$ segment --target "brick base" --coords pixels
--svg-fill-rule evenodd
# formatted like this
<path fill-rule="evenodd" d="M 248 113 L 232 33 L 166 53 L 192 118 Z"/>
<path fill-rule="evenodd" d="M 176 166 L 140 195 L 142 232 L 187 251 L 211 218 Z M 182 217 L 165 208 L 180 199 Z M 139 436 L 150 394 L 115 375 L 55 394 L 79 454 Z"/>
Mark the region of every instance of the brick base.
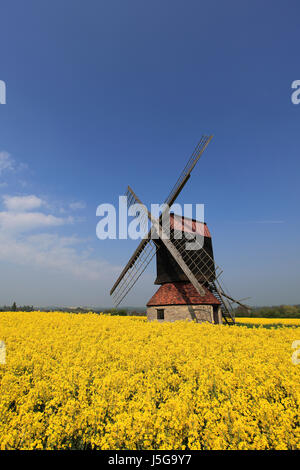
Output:
<path fill-rule="evenodd" d="M 197 322 L 203 322 L 207 321 L 211 323 L 222 323 L 222 318 L 221 311 L 219 306 L 207 305 L 169 305 L 165 306 L 151 306 L 147 308 L 147 317 L 148 321 L 152 321 L 156 320 L 161 322 L 165 321 L 188 320 L 193 320 Z M 164 320 L 157 320 L 157 309 L 164 310 Z"/>

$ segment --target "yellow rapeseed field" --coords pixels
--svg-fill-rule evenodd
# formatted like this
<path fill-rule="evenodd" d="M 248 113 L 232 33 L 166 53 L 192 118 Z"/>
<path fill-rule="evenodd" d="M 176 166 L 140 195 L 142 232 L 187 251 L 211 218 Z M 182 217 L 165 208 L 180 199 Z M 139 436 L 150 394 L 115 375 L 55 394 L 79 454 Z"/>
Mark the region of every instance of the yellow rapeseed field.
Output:
<path fill-rule="evenodd" d="M 0 449 L 264 449 L 300 449 L 300 366 L 292 363 L 292 342 L 300 339 L 300 327 L 272 328 L 202 324 L 187 322 L 161 323 L 147 323 L 144 318 L 111 316 L 91 314 L 0 312 L 0 339 L 6 343 L 7 361 L 0 369 Z"/>
<path fill-rule="evenodd" d="M 296 326 L 300 327 L 300 319 L 296 318 L 264 318 L 244 317 L 238 317 L 240 318 L 236 318 L 236 323 L 241 324 L 261 325 L 264 326 L 273 325 L 292 326 Z"/>

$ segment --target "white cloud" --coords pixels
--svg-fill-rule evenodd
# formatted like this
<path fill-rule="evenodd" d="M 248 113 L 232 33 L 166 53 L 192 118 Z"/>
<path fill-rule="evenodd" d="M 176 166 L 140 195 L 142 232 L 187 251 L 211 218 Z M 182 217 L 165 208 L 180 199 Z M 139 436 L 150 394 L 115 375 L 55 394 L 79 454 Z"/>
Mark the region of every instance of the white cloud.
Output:
<path fill-rule="evenodd" d="M 30 231 L 39 228 L 62 225 L 69 222 L 73 222 L 71 218 L 66 219 L 58 217 L 51 215 L 47 215 L 43 213 L 39 212 L 14 212 L 4 211 L 0 213 L 0 231 L 6 230 L 18 232 Z"/>
<path fill-rule="evenodd" d="M 252 223 L 261 224 L 282 224 L 286 223 L 282 220 L 262 220 L 260 221 L 255 221 Z"/>
<path fill-rule="evenodd" d="M 14 168 L 14 161 L 9 153 L 5 151 L 1 151 L 0 154 L 0 176 L 4 171 L 9 170 L 13 170 Z"/>
<path fill-rule="evenodd" d="M 89 257 L 91 255 L 78 247 L 83 241 L 75 237 L 65 237 L 54 234 L 42 234 L 17 237 L 2 233 L 0 233 L 0 260 L 3 260 L 30 267 L 34 266 L 42 269 L 62 272 L 79 279 L 94 281 L 106 279 L 110 276 L 115 277 L 119 272 L 121 267 L 115 267 L 106 262 Z"/>
<path fill-rule="evenodd" d="M 74 202 L 69 204 L 70 209 L 75 210 L 83 209 L 86 208 L 86 204 L 83 202 Z"/>
<path fill-rule="evenodd" d="M 283 224 L 286 222 L 283 220 L 253 220 L 251 221 L 245 221 L 233 222 L 236 224 Z"/>
<path fill-rule="evenodd" d="M 43 205 L 47 206 L 44 200 L 34 195 L 24 196 L 13 196 L 5 195 L 3 198 L 3 203 L 6 209 L 5 211 L 0 211 L 0 232 L 12 231 L 18 233 L 22 233 L 26 231 L 30 231 L 41 228 L 59 226 L 68 223 L 73 222 L 73 217 L 64 218 L 55 216 L 51 214 L 46 214 L 42 212 L 34 212 L 31 210 L 39 208 Z"/>
<path fill-rule="evenodd" d="M 40 208 L 41 206 L 44 202 L 43 200 L 34 195 L 22 196 L 7 196 L 7 195 L 3 197 L 4 204 L 6 208 L 10 211 L 15 211 L 19 212 Z"/>
<path fill-rule="evenodd" d="M 86 245 L 86 241 L 74 236 L 70 237 L 62 236 L 57 233 L 31 233 L 37 229 L 44 229 L 61 226 L 75 221 L 74 217 L 60 217 L 39 211 L 31 210 L 43 206 L 44 210 L 48 207 L 47 202 L 35 196 L 4 196 L 3 201 L 6 210 L 0 212 L 0 261 L 6 261 L 21 266 L 32 267 L 36 267 L 46 272 L 51 271 L 64 273 L 73 278 L 92 281 L 106 281 L 110 276 L 114 277 L 120 271 L 120 267 L 115 267 L 99 259 L 97 260 Z"/>

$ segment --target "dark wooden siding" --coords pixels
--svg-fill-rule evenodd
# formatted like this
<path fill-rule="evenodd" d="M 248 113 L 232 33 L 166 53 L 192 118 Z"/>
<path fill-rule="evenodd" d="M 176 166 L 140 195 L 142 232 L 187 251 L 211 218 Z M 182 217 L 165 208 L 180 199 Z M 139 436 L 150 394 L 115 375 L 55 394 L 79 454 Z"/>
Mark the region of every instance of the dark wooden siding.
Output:
<path fill-rule="evenodd" d="M 188 281 L 187 277 L 162 242 L 158 240 L 160 247 L 156 255 L 157 265 L 157 276 L 154 284 L 160 284 L 172 282 Z M 204 272 L 209 281 L 213 281 L 215 278 L 215 271 L 213 259 L 213 254 L 212 241 L 210 237 L 204 237 L 204 242 L 203 249 L 192 252 L 196 262 L 200 267 L 207 263 L 208 265 Z M 198 281 L 203 283 L 206 281 L 202 275 L 197 276 Z M 184 247 L 187 240 L 183 237 L 180 241 L 180 243 Z M 208 259 L 206 252 L 212 259 L 213 260 Z M 179 242 L 177 239 L 176 242 Z"/>

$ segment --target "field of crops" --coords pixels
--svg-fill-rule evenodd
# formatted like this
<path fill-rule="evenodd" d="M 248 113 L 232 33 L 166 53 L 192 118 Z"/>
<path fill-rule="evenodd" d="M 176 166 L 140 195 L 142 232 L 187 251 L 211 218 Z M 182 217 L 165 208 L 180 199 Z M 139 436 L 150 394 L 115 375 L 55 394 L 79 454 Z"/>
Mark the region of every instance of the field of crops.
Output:
<path fill-rule="evenodd" d="M 300 449 L 300 366 L 292 363 L 292 342 L 300 339 L 300 322 L 294 326 L 274 328 L 196 324 L 191 322 L 147 323 L 143 317 L 116 317 L 92 314 L 79 315 L 63 313 L 23 312 L 0 312 L 0 339 L 6 343 L 7 363 L 0 366 L 0 449 L 217 449 Z"/>
<path fill-rule="evenodd" d="M 300 319 L 296 318 L 266 318 L 244 317 L 239 317 L 241 318 L 236 318 L 236 323 L 239 324 L 246 324 L 258 326 L 267 326 L 271 325 L 278 326 L 291 326 L 300 327 Z"/>

